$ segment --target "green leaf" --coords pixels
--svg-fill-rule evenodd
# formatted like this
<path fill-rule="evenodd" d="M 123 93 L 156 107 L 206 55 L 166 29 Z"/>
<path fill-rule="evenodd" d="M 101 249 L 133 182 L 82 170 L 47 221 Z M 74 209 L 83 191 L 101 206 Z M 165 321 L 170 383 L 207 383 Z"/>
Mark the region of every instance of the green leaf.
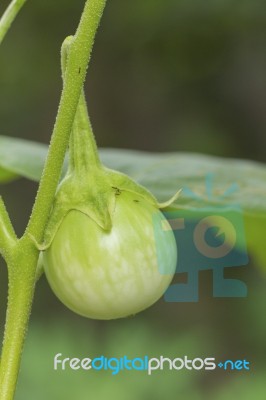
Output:
<path fill-rule="evenodd" d="M 164 201 L 174 194 L 177 189 L 183 189 L 176 205 L 190 211 L 192 219 L 199 208 L 203 208 L 224 207 L 238 206 L 243 212 L 247 245 L 249 252 L 257 265 L 262 266 L 266 272 L 265 234 L 266 230 L 266 165 L 246 160 L 227 159 L 197 154 L 185 153 L 169 153 L 155 154 L 124 150 L 101 150 L 101 156 L 105 164 L 128 174 L 150 190 L 160 201 Z"/>
<path fill-rule="evenodd" d="M 124 172 L 146 187 L 161 201 L 165 201 L 179 189 L 183 189 L 177 205 L 183 205 L 189 208 L 210 205 L 228 205 L 237 204 L 248 213 L 266 213 L 266 165 L 251 161 L 243 160 L 228 159 L 189 153 L 149 153 L 129 150 L 107 149 L 101 149 L 100 154 L 103 163 L 109 167 Z M 48 149 L 47 145 L 24 140 L 0 136 L 0 182 L 4 182 L 17 176 L 24 177 L 36 181 L 40 180 L 41 175 Z"/>
<path fill-rule="evenodd" d="M 244 215 L 245 219 L 245 227 L 247 239 L 247 243 L 248 249 L 252 258 L 254 258 L 255 263 L 259 266 L 263 267 L 264 272 L 266 272 L 266 258 L 265 243 L 266 221 L 266 215 L 262 214 L 252 215 L 247 214 Z"/>
<path fill-rule="evenodd" d="M 42 144 L 15 138 L 0 136 L 0 183 L 4 183 L 15 178 L 17 176 L 25 177 L 31 180 L 37 181 L 40 179 L 48 147 Z M 10 179 L 8 179 L 8 175 L 9 173 Z"/>
<path fill-rule="evenodd" d="M 48 145 L 27 140 L 2 136 L 0 136 L 0 183 L 7 183 L 19 177 L 23 177 L 37 182 L 40 180 L 48 150 Z M 64 163 L 64 170 L 66 172 L 67 162 Z"/>
<path fill-rule="evenodd" d="M 184 189 L 178 201 L 179 206 L 181 204 L 191 207 L 208 204 L 213 205 L 219 204 L 223 205 L 228 204 L 228 205 L 237 204 L 247 211 L 251 212 L 266 211 L 266 165 L 250 161 L 221 158 L 191 153 L 168 153 L 156 154 L 123 150 L 102 150 L 101 153 L 102 158 L 107 165 L 126 173 L 148 188 L 161 202 L 172 196 L 179 189 Z"/>
<path fill-rule="evenodd" d="M 146 187 L 156 196 L 159 201 L 165 201 L 179 189 L 183 190 L 177 202 L 177 207 L 183 207 L 192 211 L 201 207 L 228 206 L 237 205 L 244 211 L 248 246 L 253 251 L 257 261 L 261 263 L 266 267 L 266 253 L 264 249 L 264 235 L 266 231 L 266 165 L 252 161 L 221 158 L 197 154 L 185 153 L 148 153 L 128 150 L 108 149 L 101 149 L 100 154 L 103 163 L 109 167 L 124 172 Z M 24 140 L 0 136 L 0 184 L 19 176 L 25 177 L 36 181 L 40 179 L 48 148 L 46 145 Z"/>
<path fill-rule="evenodd" d="M 19 176 L 11 172 L 10 171 L 3 168 L 0 168 L 0 183 L 7 183 L 14 180 Z"/>
<path fill-rule="evenodd" d="M 148 153 L 128 150 L 108 149 L 101 149 L 100 154 L 102 160 L 106 166 L 124 172 L 149 189 L 161 201 L 166 200 L 182 187 L 183 191 L 178 203 L 191 207 L 209 204 L 237 204 L 249 212 L 266 212 L 266 165 L 245 160 L 226 159 L 198 154 L 184 153 Z M 30 141 L 0 136 L 0 178 L 2 182 L 7 180 L 9 174 L 12 179 L 17 175 L 36 181 L 40 180 L 47 152 L 48 146 Z M 232 186 L 232 193 L 226 193 Z"/>

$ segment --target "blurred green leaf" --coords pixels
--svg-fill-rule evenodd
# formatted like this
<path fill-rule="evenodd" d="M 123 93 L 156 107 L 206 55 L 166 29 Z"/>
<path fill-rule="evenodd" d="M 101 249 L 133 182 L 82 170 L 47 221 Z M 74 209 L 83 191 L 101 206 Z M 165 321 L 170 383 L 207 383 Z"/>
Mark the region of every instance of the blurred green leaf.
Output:
<path fill-rule="evenodd" d="M 264 234 L 266 230 L 266 165 L 246 160 L 228 159 L 190 153 L 149 153 L 129 150 L 107 149 L 101 149 L 100 155 L 103 162 L 106 166 L 124 172 L 149 189 L 160 201 L 164 201 L 174 194 L 178 189 L 183 188 L 177 206 L 192 210 L 196 208 L 210 206 L 228 206 L 237 205 L 243 210 L 245 218 L 248 247 L 254 253 L 257 262 L 266 266 L 266 255 L 264 249 Z M 37 181 L 40 179 L 48 148 L 46 145 L 20 139 L 2 137 L 0 139 L 0 172 L 3 171 L 3 177 L 2 182 L 6 182 L 8 178 L 14 179 L 15 174 Z"/>
<path fill-rule="evenodd" d="M 7 183 L 11 181 L 16 179 L 18 177 L 17 174 L 15 174 L 9 171 L 10 170 L 5 170 L 4 168 L 0 168 L 0 183 Z"/>
<path fill-rule="evenodd" d="M 178 205 L 184 205 L 187 207 L 196 207 L 210 205 L 229 205 L 236 204 L 248 213 L 266 212 L 266 165 L 245 160 L 228 159 L 190 153 L 149 153 L 125 150 L 101 150 L 101 157 L 104 163 L 108 166 L 126 173 L 145 186 L 161 201 L 165 200 L 175 193 L 181 187 L 183 191 L 178 201 Z"/>
<path fill-rule="evenodd" d="M 262 215 L 258 214 L 259 215 L 245 215 L 245 228 L 246 232 L 248 249 L 254 258 L 256 264 L 262 267 L 265 272 L 266 270 L 266 258 L 265 243 L 266 221 L 266 214 Z"/>
<path fill-rule="evenodd" d="M 9 180 L 13 180 L 15 175 L 27 178 L 31 180 L 37 181 L 40 179 L 47 151 L 47 146 L 43 144 L 33 142 L 15 138 L 0 136 L 0 183 L 4 183 Z M 10 178 L 8 180 L 8 173 Z"/>
<path fill-rule="evenodd" d="M 236 204 L 249 213 L 266 212 L 266 165 L 245 160 L 228 159 L 190 153 L 149 153 L 129 150 L 107 149 L 101 149 L 100 153 L 103 163 L 108 167 L 119 170 L 127 174 L 146 187 L 161 201 L 166 200 L 182 187 L 183 191 L 177 204 L 189 207 L 212 205 L 229 205 Z M 24 140 L 0 136 L 0 168 L 8 172 L 37 181 L 40 179 L 47 152 L 47 145 Z"/>

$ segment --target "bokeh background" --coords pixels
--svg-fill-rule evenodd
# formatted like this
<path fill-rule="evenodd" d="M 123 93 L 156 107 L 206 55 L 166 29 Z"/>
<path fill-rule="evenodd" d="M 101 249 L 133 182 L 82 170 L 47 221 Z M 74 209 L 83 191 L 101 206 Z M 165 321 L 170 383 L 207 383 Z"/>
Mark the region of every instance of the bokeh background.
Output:
<path fill-rule="evenodd" d="M 92 121 L 99 146 L 137 149 L 149 151 L 191 151 L 227 157 L 244 158 L 266 162 L 266 126 L 266 3 L 260 0 L 133 0 L 109 0 L 98 34 L 86 85 L 86 92 Z M 251 259 L 249 265 L 241 270 L 241 277 L 248 283 L 249 293 L 246 299 L 212 299 L 211 271 L 200 272 L 200 302 L 195 304 L 166 303 L 163 299 L 151 308 L 133 318 L 110 322 L 86 320 L 66 309 L 53 295 L 44 277 L 38 283 L 28 337 L 26 343 L 16 400 L 79 399 L 95 398 L 155 400 L 165 398 L 230 400 L 235 398 L 265 400 L 266 310 L 265 274 Z M 61 88 L 59 52 L 63 39 L 75 31 L 84 4 L 84 0 L 33 0 L 25 6 L 0 49 L 0 110 L 1 134 L 20 137 L 48 143 L 55 119 Z M 103 355 L 117 357 L 125 355 L 132 357 L 147 355 L 156 357 L 162 355 L 174 358 L 179 356 L 248 359 L 253 367 L 249 372 L 234 371 L 196 372 L 160 371 L 149 377 L 143 372 L 122 373 L 114 377 L 111 373 L 53 372 L 53 356 L 60 352 L 69 357 L 81 357 Z M 5 186 L 0 186 L 0 192 L 7 204 L 18 233 L 22 233 L 30 212 L 37 186 L 31 182 L 21 180 Z M 0 277 L 0 310 L 1 334 L 3 330 L 6 297 L 7 276 L 1 260 Z M 4 11 L 9 1 L 0 0 L 0 14 Z"/>

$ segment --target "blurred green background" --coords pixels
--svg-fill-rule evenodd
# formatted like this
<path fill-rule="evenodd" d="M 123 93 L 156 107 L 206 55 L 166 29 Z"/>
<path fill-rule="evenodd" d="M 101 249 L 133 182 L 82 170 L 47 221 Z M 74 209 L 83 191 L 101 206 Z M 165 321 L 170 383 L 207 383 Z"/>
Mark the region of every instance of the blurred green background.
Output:
<path fill-rule="evenodd" d="M 150 151 L 190 151 L 216 155 L 266 161 L 266 45 L 266 2 L 258 0 L 133 0 L 109 0 L 98 34 L 86 85 L 86 92 L 92 121 L 99 146 L 138 149 Z M 151 308 L 133 318 L 110 322 L 86 320 L 67 310 L 53 295 L 44 277 L 37 285 L 36 297 L 23 359 L 16 400 L 37 399 L 86 399 L 92 397 L 98 399 L 157 400 L 167 397 L 186 400 L 211 399 L 265 399 L 266 311 L 265 275 L 251 260 L 250 264 L 237 272 L 237 276 L 247 282 L 249 293 L 247 299 L 212 299 L 211 270 L 200 273 L 200 302 L 196 304 L 165 303 L 163 299 Z M 0 49 L 0 110 L 1 134 L 20 137 L 48 143 L 55 118 L 61 89 L 59 50 L 65 36 L 74 33 L 84 4 L 84 0 L 33 0 L 25 6 Z M 60 352 L 69 357 L 92 357 L 103 354 L 107 356 L 166 356 L 173 358 L 181 356 L 247 359 L 251 362 L 251 372 L 218 370 L 214 372 L 160 371 L 149 377 L 143 372 L 121 373 L 114 377 L 109 373 L 57 372 L 53 371 L 53 356 Z M 31 182 L 21 180 L 6 186 L 0 186 L 0 191 L 9 209 L 18 233 L 22 233 L 30 212 L 37 186 Z M 5 268 L 0 268 L 0 319 L 2 333 L 4 320 L 7 279 Z M 0 0 L 0 14 L 4 11 L 9 1 Z"/>

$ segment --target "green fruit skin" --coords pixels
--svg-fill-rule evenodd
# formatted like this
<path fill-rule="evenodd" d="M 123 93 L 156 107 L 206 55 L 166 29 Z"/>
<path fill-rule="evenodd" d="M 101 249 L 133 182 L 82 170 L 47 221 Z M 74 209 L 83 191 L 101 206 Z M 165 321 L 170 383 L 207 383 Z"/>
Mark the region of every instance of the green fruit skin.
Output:
<path fill-rule="evenodd" d="M 156 228 L 156 242 L 154 226 L 160 227 L 163 219 L 166 227 L 168 223 L 161 212 L 140 196 L 129 192 L 123 192 L 117 197 L 112 229 L 107 233 L 89 217 L 79 211 L 73 210 L 68 213 L 63 220 L 49 248 L 43 253 L 44 269 L 48 280 L 52 289 L 58 298 L 69 308 L 80 315 L 91 318 L 107 320 L 129 316 L 137 313 L 152 305 L 162 296 L 169 285 L 176 270 L 177 252 L 174 235 L 169 225 L 169 230 Z"/>

